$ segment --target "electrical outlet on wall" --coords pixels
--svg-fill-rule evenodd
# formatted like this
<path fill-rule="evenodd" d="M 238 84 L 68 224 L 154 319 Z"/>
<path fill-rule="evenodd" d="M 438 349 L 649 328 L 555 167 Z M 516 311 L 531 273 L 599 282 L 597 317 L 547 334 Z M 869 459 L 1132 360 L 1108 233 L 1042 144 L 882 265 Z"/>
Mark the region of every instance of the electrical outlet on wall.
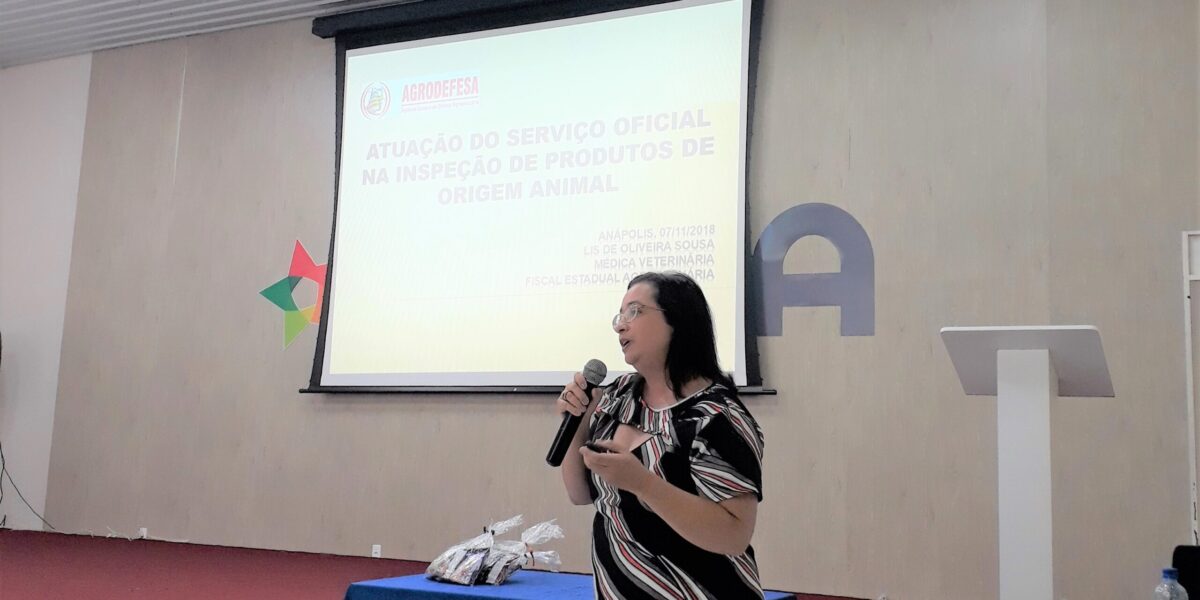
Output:
<path fill-rule="evenodd" d="M 375 558 L 381 558 L 381 544 L 374 544 L 371 548 L 371 556 Z"/>
<path fill-rule="evenodd" d="M 144 527 L 140 527 L 138 530 L 138 539 L 148 539 L 148 528 Z"/>

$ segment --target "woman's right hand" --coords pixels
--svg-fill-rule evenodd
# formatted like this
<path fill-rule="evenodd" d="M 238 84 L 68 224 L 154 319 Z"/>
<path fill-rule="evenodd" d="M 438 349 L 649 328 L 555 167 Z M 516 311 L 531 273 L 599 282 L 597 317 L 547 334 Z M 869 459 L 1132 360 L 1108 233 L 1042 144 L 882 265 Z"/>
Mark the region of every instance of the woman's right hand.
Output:
<path fill-rule="evenodd" d="M 587 383 L 582 373 L 576 372 L 571 382 L 567 384 L 556 400 L 555 405 L 556 411 L 560 414 L 566 412 L 576 416 L 582 416 L 594 399 L 584 393 Z M 600 388 L 594 388 L 594 392 Z"/>
<path fill-rule="evenodd" d="M 573 504 L 582 505 L 593 503 L 587 477 L 587 471 L 578 448 L 582 446 L 588 435 L 589 428 L 586 423 L 581 423 L 575 433 L 561 465 L 561 472 L 568 496 Z M 582 373 L 576 372 L 571 382 L 567 384 L 555 401 L 555 408 L 558 415 L 566 414 L 586 418 L 597 404 L 596 399 L 602 392 L 602 388 L 594 387 L 590 397 L 584 393 L 587 383 Z"/>

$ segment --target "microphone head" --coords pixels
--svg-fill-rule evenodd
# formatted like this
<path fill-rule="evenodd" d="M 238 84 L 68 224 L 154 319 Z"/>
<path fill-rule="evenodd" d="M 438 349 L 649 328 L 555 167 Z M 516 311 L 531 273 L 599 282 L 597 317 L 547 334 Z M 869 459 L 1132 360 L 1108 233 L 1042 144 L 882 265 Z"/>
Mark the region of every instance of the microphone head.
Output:
<path fill-rule="evenodd" d="M 604 362 L 597 359 L 591 359 L 586 364 L 583 369 L 582 373 L 586 381 L 595 386 L 599 386 L 603 381 L 607 375 L 607 368 Z"/>

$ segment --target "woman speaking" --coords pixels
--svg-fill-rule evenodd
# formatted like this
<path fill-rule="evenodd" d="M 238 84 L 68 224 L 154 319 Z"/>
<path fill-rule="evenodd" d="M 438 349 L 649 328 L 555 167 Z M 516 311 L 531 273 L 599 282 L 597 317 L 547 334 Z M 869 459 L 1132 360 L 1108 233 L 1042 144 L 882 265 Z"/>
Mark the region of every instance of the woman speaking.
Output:
<path fill-rule="evenodd" d="M 556 400 L 557 410 L 583 416 L 588 426 L 578 428 L 562 466 L 562 477 L 569 497 L 574 504 L 595 504 L 591 551 L 598 599 L 734 599 L 763 597 L 751 542 L 762 487 L 761 472 L 763 437 L 759 426 L 738 398 L 733 382 L 719 370 L 710 310 L 700 287 L 687 275 L 670 272 L 642 274 L 631 280 L 612 324 L 626 361 L 635 371 L 587 397 L 584 377 L 578 372 Z"/>

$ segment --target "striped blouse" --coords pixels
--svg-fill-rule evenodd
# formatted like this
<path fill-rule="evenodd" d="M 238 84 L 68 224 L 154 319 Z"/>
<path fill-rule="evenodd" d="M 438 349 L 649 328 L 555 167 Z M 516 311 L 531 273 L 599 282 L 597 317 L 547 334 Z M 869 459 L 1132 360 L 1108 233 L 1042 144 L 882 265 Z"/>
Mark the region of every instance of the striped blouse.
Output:
<path fill-rule="evenodd" d="M 685 491 L 718 502 L 743 494 L 753 494 L 762 501 L 761 465 L 763 438 L 760 428 L 733 391 L 716 383 L 666 409 L 652 410 L 641 401 L 642 377 L 633 373 L 617 380 L 604 395 L 590 420 L 589 440 L 611 440 L 622 423 L 649 433 L 651 438 L 632 452 L 649 470 Z M 752 546 L 736 557 L 709 552 L 689 543 L 631 493 L 618 489 L 591 473 L 588 479 L 597 513 L 593 523 L 592 558 L 597 599 L 708 599 L 731 600 L 763 597 Z"/>

